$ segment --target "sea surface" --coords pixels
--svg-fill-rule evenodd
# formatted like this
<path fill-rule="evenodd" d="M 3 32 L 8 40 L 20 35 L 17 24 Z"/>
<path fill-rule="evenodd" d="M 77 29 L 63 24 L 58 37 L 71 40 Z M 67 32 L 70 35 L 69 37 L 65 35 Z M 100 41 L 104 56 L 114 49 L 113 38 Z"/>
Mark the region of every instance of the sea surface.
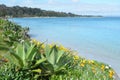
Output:
<path fill-rule="evenodd" d="M 108 64 L 115 69 L 115 70 L 119 75 L 120 73 L 120 17 L 111 17 L 93 18 L 78 18 L 80 17 L 68 18 L 63 17 L 59 18 L 14 18 L 8 19 L 11 21 L 21 25 L 25 27 L 29 27 L 30 28 L 30 32 L 28 33 L 32 36 L 31 37 L 36 39 L 40 41 L 44 41 L 48 43 L 52 43 L 54 42 L 58 44 L 62 44 L 66 47 L 70 48 L 79 52 L 79 55 L 89 59 L 92 59 L 107 63 Z"/>

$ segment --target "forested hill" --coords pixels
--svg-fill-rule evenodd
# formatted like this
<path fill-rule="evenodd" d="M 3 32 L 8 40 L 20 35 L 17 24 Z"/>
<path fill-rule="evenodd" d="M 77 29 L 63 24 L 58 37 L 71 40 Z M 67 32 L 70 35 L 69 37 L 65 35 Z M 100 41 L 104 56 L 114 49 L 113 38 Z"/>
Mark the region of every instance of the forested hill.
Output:
<path fill-rule="evenodd" d="M 15 17 L 71 17 L 80 16 L 75 14 L 70 13 L 60 12 L 51 11 L 43 10 L 39 8 L 24 7 L 16 6 L 11 7 L 7 7 L 7 6 L 2 4 L 1 6 L 0 4 L 0 17 L 8 16 Z"/>

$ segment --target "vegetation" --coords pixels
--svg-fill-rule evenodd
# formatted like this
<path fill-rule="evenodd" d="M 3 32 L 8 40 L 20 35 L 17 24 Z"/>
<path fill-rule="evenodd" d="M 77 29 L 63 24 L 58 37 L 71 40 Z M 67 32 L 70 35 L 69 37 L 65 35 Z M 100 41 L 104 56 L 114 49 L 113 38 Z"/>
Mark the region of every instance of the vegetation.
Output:
<path fill-rule="evenodd" d="M 42 42 L 40 42 L 34 39 L 30 39 L 26 34 L 26 29 L 21 27 L 20 26 L 5 20 L 0 20 L 0 51 L 5 54 L 0 55 L 2 56 L 0 59 L 0 80 L 114 80 L 114 72 L 112 68 L 107 65 L 103 63 L 98 62 L 93 60 L 88 60 L 84 58 L 78 56 L 75 51 L 70 50 L 61 45 L 51 44 L 46 44 Z"/>
<path fill-rule="evenodd" d="M 53 11 L 48 11 L 37 8 L 33 8 L 23 7 L 18 6 L 8 7 L 4 5 L 0 5 L 0 17 L 8 16 L 17 17 L 72 17 L 78 16 L 80 15 L 76 15 L 71 13 L 57 12 Z"/>

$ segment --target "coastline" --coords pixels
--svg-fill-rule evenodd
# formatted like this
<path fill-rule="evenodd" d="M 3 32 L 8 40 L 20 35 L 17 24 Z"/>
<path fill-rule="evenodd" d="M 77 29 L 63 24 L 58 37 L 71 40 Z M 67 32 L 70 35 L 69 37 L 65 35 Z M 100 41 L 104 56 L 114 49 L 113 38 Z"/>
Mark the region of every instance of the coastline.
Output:
<path fill-rule="evenodd" d="M 70 16 L 66 17 L 68 16 L 64 17 L 55 17 L 57 16 L 53 17 L 48 16 L 44 17 L 46 16 L 41 17 L 43 16 L 39 17 L 38 16 L 34 17 L 8 17 L 8 19 L 13 18 L 104 18 L 104 16 L 87 16 L 89 17 L 85 16 L 76 16 L 72 17 Z"/>
<path fill-rule="evenodd" d="M 117 76 L 116 74 L 115 77 Z"/>

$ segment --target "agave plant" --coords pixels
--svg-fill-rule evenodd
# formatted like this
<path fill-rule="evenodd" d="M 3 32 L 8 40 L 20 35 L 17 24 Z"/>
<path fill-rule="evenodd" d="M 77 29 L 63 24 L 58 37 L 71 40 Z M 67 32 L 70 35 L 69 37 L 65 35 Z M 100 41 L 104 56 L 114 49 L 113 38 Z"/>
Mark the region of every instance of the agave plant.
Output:
<path fill-rule="evenodd" d="M 47 60 L 47 62 L 46 63 L 42 63 L 42 66 L 40 66 L 44 72 L 42 72 L 46 74 L 46 75 L 61 74 L 62 72 L 62 75 L 65 71 L 66 73 L 66 68 L 67 64 L 71 61 L 70 60 L 68 56 L 70 54 L 62 50 L 58 50 L 60 49 L 56 47 L 58 46 L 54 45 L 52 48 L 48 45 L 47 44 L 44 50 L 44 54 Z"/>
<path fill-rule="evenodd" d="M 46 60 L 46 58 L 39 59 L 35 61 L 35 55 L 36 57 L 37 51 L 37 49 L 35 44 L 30 44 L 26 42 L 22 43 L 24 44 L 18 44 L 14 52 L 13 50 L 9 52 L 11 53 L 6 57 L 9 59 L 9 62 L 14 64 L 20 68 L 25 69 L 29 69 L 35 67 Z M 35 62 L 34 65 L 31 65 L 31 64 L 34 60 Z"/>

